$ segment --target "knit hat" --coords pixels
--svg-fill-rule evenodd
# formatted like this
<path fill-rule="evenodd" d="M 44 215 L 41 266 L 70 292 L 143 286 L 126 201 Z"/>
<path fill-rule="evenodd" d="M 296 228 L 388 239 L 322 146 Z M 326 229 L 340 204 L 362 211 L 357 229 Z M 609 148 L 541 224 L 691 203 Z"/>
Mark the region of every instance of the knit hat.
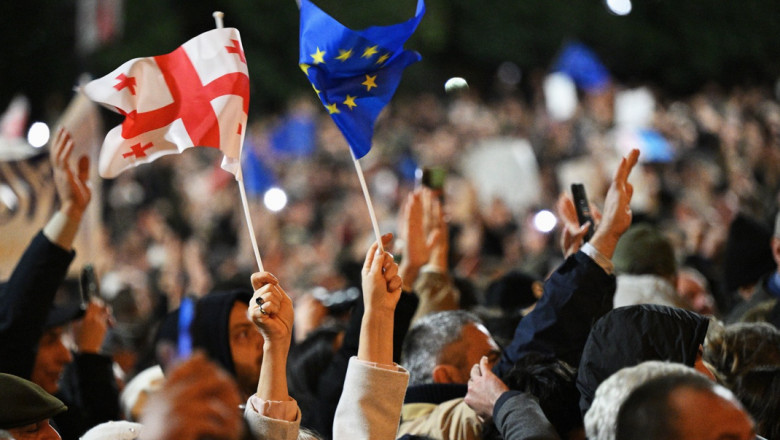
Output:
<path fill-rule="evenodd" d="M 741 287 L 754 284 L 764 275 L 774 270 L 776 266 L 771 248 L 772 233 L 767 226 L 743 214 L 738 214 L 731 224 L 729 230 L 725 248 L 723 265 L 724 269 L 724 280 L 728 291 L 734 291 Z"/>
<path fill-rule="evenodd" d="M 0 373 L 0 429 L 10 429 L 28 425 L 48 419 L 67 410 L 63 402 L 46 392 L 39 386 L 32 382 L 10 374 Z"/>
<path fill-rule="evenodd" d="M 677 270 L 677 265 L 672 244 L 662 233 L 652 226 L 647 224 L 640 224 L 627 230 L 619 240 L 612 258 L 615 269 L 618 274 L 631 274 L 640 275 L 647 274 L 663 276 L 670 276 L 675 274 Z"/>

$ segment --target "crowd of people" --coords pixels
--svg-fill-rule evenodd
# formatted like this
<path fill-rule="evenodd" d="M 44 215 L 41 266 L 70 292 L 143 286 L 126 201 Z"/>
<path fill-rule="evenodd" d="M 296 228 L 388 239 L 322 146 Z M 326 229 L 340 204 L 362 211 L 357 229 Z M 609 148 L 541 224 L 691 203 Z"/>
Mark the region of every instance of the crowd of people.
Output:
<path fill-rule="evenodd" d="M 129 171 L 102 185 L 101 198 L 93 200 L 89 158 L 71 158 L 74 144 L 66 130 L 57 132 L 49 153 L 60 208 L 30 243 L 7 282 L 0 286 L 0 438 L 129 439 L 657 439 L 780 438 L 780 214 L 780 105 L 770 91 L 756 87 L 723 91 L 712 85 L 683 100 L 657 95 L 650 128 L 665 139 L 664 155 L 644 144 L 626 142 L 613 106 L 616 87 L 582 95 L 577 111 L 567 120 L 549 115 L 540 82 L 533 90 L 488 100 L 468 91 L 442 99 L 433 95 L 397 98 L 378 120 L 372 151 L 362 161 L 383 236 L 377 242 L 345 139 L 310 98 L 295 98 L 283 114 L 262 117 L 252 122 L 243 151 L 252 220 L 265 271 L 258 272 L 234 177 L 218 168 L 220 159 L 211 149 L 193 149 Z M 486 197 L 463 159 L 494 140 L 528 141 L 538 182 L 531 201 L 518 207 L 500 193 Z M 85 299 L 70 274 L 75 234 L 99 234 L 102 245 L 93 264 L 102 282 L 99 294 Z M 572 175 L 587 184 L 594 221 L 580 225 L 567 185 Z M 273 184 L 285 189 L 289 202 L 276 213 L 262 203 L 262 192 Z M 443 188 L 421 186 L 415 171 L 428 166 L 447 170 Z M 99 230 L 78 229 L 89 204 L 99 205 L 105 225 Z M 550 231 L 534 226 L 534 215 L 543 208 L 557 212 L 557 227 Z"/>

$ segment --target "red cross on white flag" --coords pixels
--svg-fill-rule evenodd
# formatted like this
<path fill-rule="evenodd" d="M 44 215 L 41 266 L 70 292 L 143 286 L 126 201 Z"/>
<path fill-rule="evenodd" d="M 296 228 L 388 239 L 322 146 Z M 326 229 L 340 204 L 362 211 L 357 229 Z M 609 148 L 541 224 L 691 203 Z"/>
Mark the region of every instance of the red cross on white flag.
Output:
<path fill-rule="evenodd" d="M 126 169 L 152 161 L 164 155 L 177 153 L 194 146 L 219 148 L 224 154 L 222 168 L 237 174 L 241 148 L 245 136 L 249 101 L 249 76 L 239 33 L 235 28 L 222 28 L 206 32 L 190 40 L 169 54 L 147 58 L 136 58 L 125 63 L 111 73 L 84 86 L 84 92 L 89 98 L 125 115 L 124 122 L 107 133 L 99 158 L 99 174 L 105 178 L 113 178 Z"/>

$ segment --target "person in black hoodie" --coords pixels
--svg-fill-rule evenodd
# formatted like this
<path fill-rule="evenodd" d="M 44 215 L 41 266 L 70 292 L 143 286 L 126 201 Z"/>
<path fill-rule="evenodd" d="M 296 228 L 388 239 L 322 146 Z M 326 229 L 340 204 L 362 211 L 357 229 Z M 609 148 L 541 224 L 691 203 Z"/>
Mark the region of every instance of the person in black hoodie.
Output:
<path fill-rule="evenodd" d="M 194 314 L 188 327 L 185 321 L 184 326 L 189 331 L 182 331 L 182 310 L 187 310 L 186 306 L 169 313 L 162 324 L 157 338 L 158 352 L 158 360 L 166 372 L 174 357 L 184 358 L 188 356 L 189 347 L 202 349 L 210 358 L 236 379 L 244 399 L 253 394 L 256 390 L 263 353 L 263 339 L 247 316 L 248 305 L 253 293 L 248 288 L 211 292 L 194 303 Z"/>
<path fill-rule="evenodd" d="M 702 364 L 702 348 L 710 322 L 707 317 L 685 310 L 666 306 L 645 304 L 618 308 L 605 315 L 593 326 L 587 340 L 579 367 L 577 378 L 577 387 L 580 392 L 580 408 L 583 415 L 587 412 L 593 400 L 597 387 L 607 378 L 622 368 L 633 366 L 648 360 L 661 360 L 681 363 L 695 368 L 714 380 L 714 375 Z"/>

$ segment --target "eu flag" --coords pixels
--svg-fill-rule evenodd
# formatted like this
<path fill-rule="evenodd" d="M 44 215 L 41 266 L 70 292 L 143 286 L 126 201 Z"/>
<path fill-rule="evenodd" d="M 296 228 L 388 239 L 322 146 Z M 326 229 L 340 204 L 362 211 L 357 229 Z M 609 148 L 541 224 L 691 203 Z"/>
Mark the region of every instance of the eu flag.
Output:
<path fill-rule="evenodd" d="M 416 15 L 405 22 L 388 26 L 374 26 L 357 32 L 349 29 L 328 15 L 308 0 L 301 0 L 300 43 L 299 63 L 321 101 L 347 140 L 355 157 L 360 159 L 370 150 L 375 120 L 396 91 L 403 71 L 407 66 L 422 59 L 419 53 L 403 49 L 404 44 L 416 29 L 425 11 L 424 0 L 418 0 Z"/>

